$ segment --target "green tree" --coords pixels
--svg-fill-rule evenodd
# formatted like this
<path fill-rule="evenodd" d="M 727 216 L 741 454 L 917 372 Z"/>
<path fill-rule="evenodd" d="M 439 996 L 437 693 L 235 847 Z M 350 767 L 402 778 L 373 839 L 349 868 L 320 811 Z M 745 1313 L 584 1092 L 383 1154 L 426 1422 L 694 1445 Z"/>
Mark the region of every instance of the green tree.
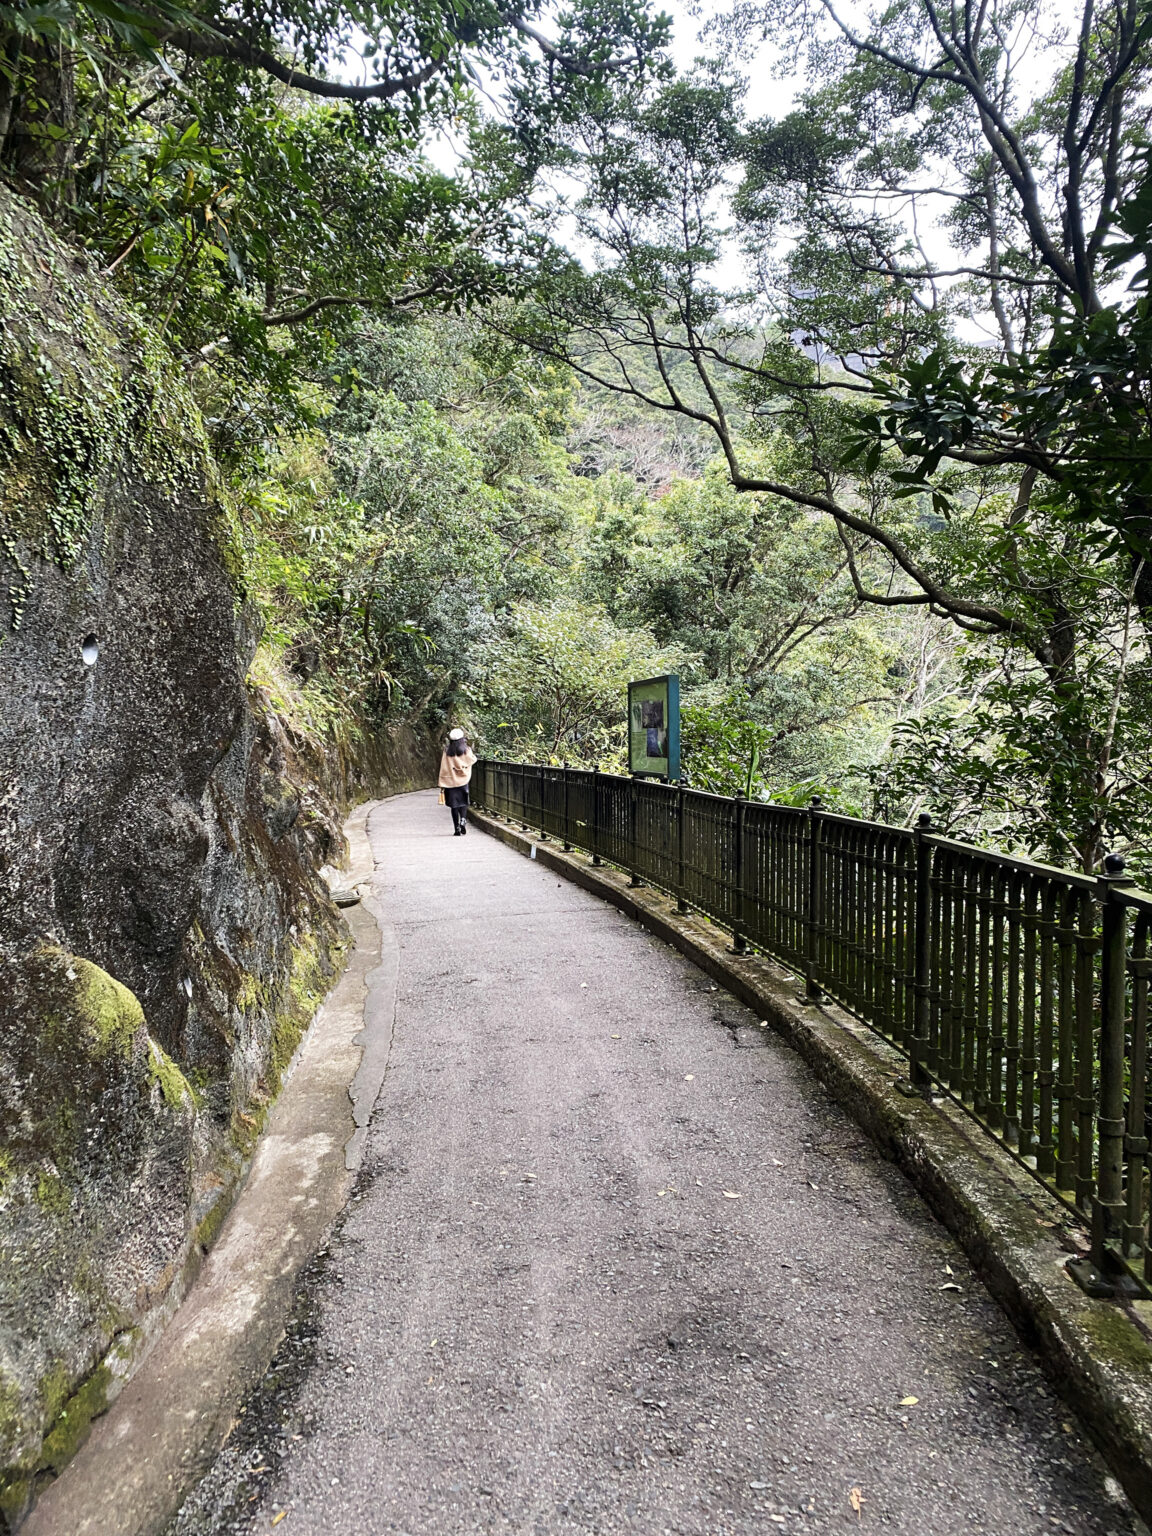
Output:
<path fill-rule="evenodd" d="M 718 465 L 699 480 L 679 480 L 628 527 L 618 511 L 598 517 L 582 580 L 603 595 L 616 622 L 641 622 L 663 643 L 676 645 L 695 658 L 685 696 L 721 734 L 736 728 L 760 742 L 755 783 L 773 793 L 798 780 L 866 769 L 886 738 L 886 721 L 898 707 L 901 637 L 899 627 L 868 614 L 853 588 L 844 549 L 826 520 L 777 498 L 737 494 Z"/>
<path fill-rule="evenodd" d="M 143 0 L 139 5 L 80 0 L 43 5 L 0 3 L 0 173 L 42 205 L 134 299 L 197 374 L 218 447 L 240 462 L 278 425 L 307 422 L 313 384 L 361 312 L 470 307 L 517 285 L 540 218 L 529 199 L 531 172 L 556 123 L 660 65 L 669 25 L 641 0 L 584 0 L 547 33 L 535 6 L 459 8 L 433 0 L 354 7 L 267 6 L 212 0 Z M 488 70 L 503 95 L 506 124 L 483 123 L 470 92 L 477 70 Z M 423 159 L 421 146 L 431 131 L 450 132 L 462 150 L 457 171 L 447 176 Z"/>
<path fill-rule="evenodd" d="M 600 607 L 568 599 L 557 599 L 548 604 L 518 603 L 510 611 L 500 639 L 489 651 L 484 691 L 477 700 L 485 714 L 487 739 L 505 753 L 535 761 L 567 761 L 580 766 L 599 764 L 606 770 L 625 767 L 626 691 L 629 680 L 675 670 L 676 655 L 661 650 L 645 630 L 619 628 Z"/>
<path fill-rule="evenodd" d="M 255 673 L 306 726 L 372 727 L 399 716 L 434 721 L 467 711 L 486 674 L 490 650 L 501 634 L 498 616 L 517 601 L 546 599 L 564 588 L 573 568 L 572 526 L 585 494 L 555 437 L 563 428 L 568 390 L 560 370 L 493 349 L 467 317 L 373 321 L 347 339 L 334 363 L 340 395 L 319 429 L 278 440 L 258 483 L 240 477 L 241 515 L 252 534 L 251 581 L 264 609 L 265 637 Z"/>
<path fill-rule="evenodd" d="M 1110 230 L 1126 220 L 1144 173 L 1129 147 L 1148 125 L 1146 14 L 1120 1 L 1084 10 L 1076 35 L 1043 31 L 1038 0 L 1004 6 L 962 3 L 942 13 L 931 0 L 902 0 L 856 34 L 835 10 L 777 0 L 740 7 L 728 31 L 740 45 L 766 29 L 808 69 L 809 87 L 790 117 L 739 131 L 733 99 L 714 71 L 654 92 L 634 112 L 581 124 L 581 239 L 597 251 L 596 271 L 555 263 L 538 301 L 519 316 L 524 343 L 560 357 L 600 385 L 709 426 L 721 445 L 732 486 L 822 513 L 840 541 L 858 598 L 879 609 L 924 609 L 957 625 L 1004 681 L 988 706 L 1030 728 L 1040 811 L 1021 832 L 1029 847 L 1094 869 L 1106 844 L 1139 836 L 1117 760 L 1140 782 L 1148 746 L 1134 691 L 1145 649 L 1129 622 L 1146 580 L 1142 548 L 1118 546 L 1107 506 L 1082 495 L 1073 521 L 1060 464 L 972 438 L 964 393 L 995 364 L 1021 401 L 1072 336 L 1103 335 L 1115 341 L 1131 379 L 1140 373 L 1108 284 Z M 747 288 L 724 293 L 714 278 L 726 219 L 738 219 L 751 258 Z M 1090 370 L 1078 363 L 1081 410 L 1071 420 L 1083 443 L 1105 444 L 1112 428 L 1090 421 Z M 1011 40 L 1019 27 L 1037 38 L 1049 75 L 1035 87 L 1036 59 L 1023 66 Z M 1108 460 L 1063 433 L 1081 459 Z M 1018 755 L 1006 753 L 996 771 L 1011 775 Z"/>

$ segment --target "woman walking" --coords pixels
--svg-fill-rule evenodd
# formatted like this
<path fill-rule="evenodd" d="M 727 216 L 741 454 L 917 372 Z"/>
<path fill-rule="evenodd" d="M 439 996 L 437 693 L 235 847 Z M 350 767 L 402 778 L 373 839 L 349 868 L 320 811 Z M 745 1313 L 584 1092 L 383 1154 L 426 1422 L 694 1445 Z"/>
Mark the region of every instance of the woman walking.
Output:
<path fill-rule="evenodd" d="M 467 811 L 469 803 L 469 783 L 473 764 L 477 759 L 471 749 L 463 730 L 458 727 L 451 729 L 441 760 L 438 784 L 443 792 L 443 800 L 451 809 L 455 836 L 465 835 L 467 830 Z"/>

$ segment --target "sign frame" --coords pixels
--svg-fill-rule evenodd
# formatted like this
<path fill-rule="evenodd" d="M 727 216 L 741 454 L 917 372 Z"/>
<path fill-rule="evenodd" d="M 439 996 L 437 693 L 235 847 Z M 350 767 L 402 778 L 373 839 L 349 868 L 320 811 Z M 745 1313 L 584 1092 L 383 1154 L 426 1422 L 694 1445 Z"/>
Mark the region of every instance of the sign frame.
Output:
<path fill-rule="evenodd" d="M 675 674 L 664 674 L 657 677 L 631 681 L 627 687 L 628 706 L 627 714 L 628 770 L 633 777 L 654 778 L 668 782 L 678 781 L 680 776 L 680 714 L 679 677 Z M 649 756 L 648 745 L 655 741 L 665 746 L 665 752 Z M 651 708 L 646 713 L 641 709 L 644 704 L 658 707 L 661 719 L 654 723 L 649 717 L 656 712 Z M 654 732 L 664 731 L 665 740 L 652 736 Z"/>

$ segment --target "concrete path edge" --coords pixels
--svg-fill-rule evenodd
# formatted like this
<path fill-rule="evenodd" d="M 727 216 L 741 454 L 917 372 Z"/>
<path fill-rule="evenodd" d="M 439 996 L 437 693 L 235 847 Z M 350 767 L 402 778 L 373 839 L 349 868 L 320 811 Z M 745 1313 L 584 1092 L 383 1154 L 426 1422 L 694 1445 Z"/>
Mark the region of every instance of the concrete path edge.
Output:
<path fill-rule="evenodd" d="M 473 808 L 470 823 L 618 908 L 690 959 L 767 1023 L 797 1051 L 833 1095 L 910 1180 L 945 1226 L 954 1233 L 989 1289 L 1025 1338 L 1037 1347 L 1045 1372 L 1081 1421 L 1144 1519 L 1152 1524 L 1152 1340 L 1140 1309 L 1152 1309 L 1152 1303 L 1121 1304 L 1087 1297 L 1065 1272 L 1070 1250 L 1057 1236 L 1069 1219 L 1065 1208 L 950 1101 L 931 1103 L 901 1094 L 894 1084 L 907 1073 L 907 1060 L 859 1021 L 833 1004 L 814 1005 L 800 998 L 796 978 L 767 957 L 729 954 L 730 936 L 698 915 L 679 916 L 672 899 L 650 887 L 633 888 L 624 874 L 517 829 Z"/>
<path fill-rule="evenodd" d="M 360 1160 L 366 1126 L 386 1071 L 395 1013 L 397 954 L 396 939 L 371 890 L 375 864 L 366 826 L 378 800 L 354 809 L 345 825 L 351 860 L 342 882 L 356 886 L 362 901 L 344 912 L 353 943 L 345 965 L 297 1049 L 222 1228 L 183 1300 L 58 1478 L 45 1489 L 20 1528 L 22 1536 L 151 1536 L 166 1526 L 227 1438 L 244 1395 L 267 1369 L 291 1309 L 299 1273 L 320 1248 L 346 1201 Z"/>

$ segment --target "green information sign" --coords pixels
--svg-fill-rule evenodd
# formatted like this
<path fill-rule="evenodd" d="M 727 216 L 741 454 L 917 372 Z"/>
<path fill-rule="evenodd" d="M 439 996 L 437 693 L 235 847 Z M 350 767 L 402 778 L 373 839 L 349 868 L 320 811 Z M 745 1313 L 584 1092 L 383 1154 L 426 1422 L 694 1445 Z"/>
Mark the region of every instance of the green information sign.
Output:
<path fill-rule="evenodd" d="M 675 674 L 633 682 L 628 685 L 629 767 L 631 774 L 678 780 L 680 773 L 680 736 L 679 681 Z"/>

